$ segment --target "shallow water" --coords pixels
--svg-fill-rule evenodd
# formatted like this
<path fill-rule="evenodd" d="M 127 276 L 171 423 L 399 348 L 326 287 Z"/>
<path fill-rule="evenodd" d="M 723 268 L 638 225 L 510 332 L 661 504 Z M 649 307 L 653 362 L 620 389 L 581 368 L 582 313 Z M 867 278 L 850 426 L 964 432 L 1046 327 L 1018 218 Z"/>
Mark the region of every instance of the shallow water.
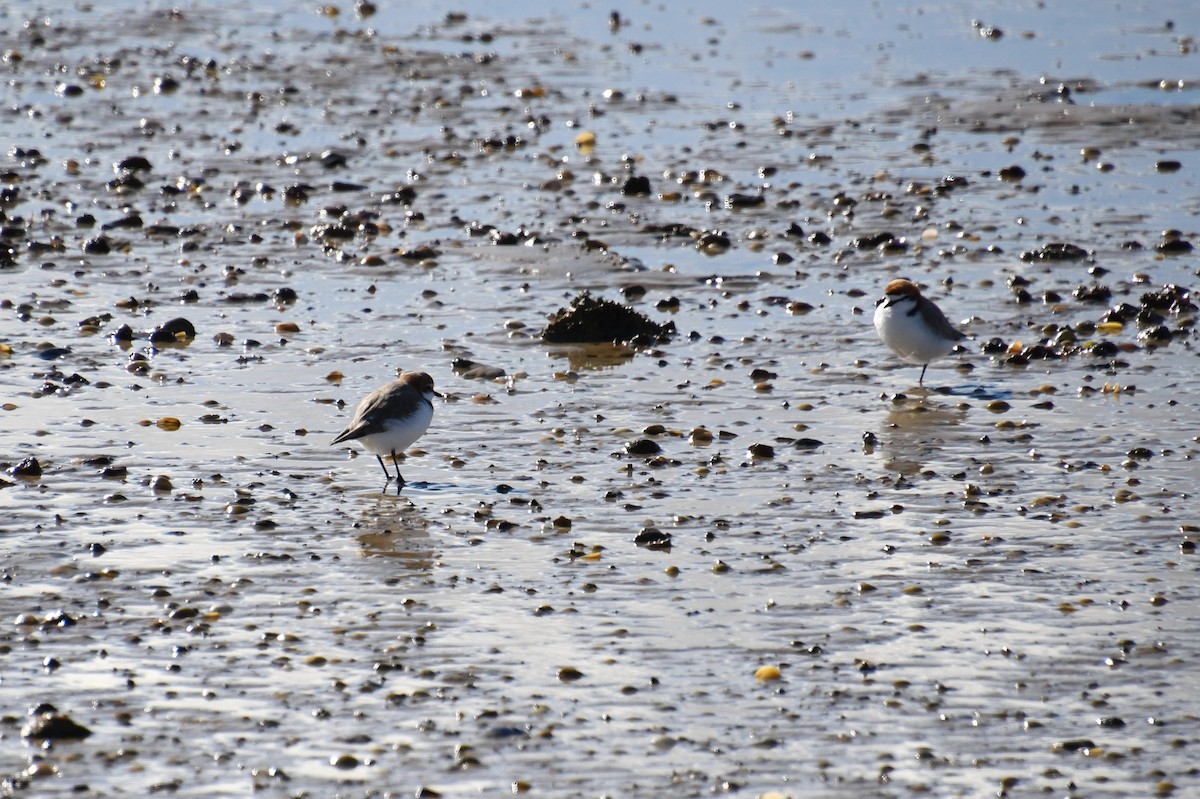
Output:
<path fill-rule="evenodd" d="M 1146 341 L 1137 322 L 1092 330 L 1111 307 L 1196 278 L 1196 257 L 1156 250 L 1167 228 L 1196 241 L 1194 17 L 1184 3 L 1090 8 L 753 5 L 737 16 L 715 3 L 619 8 L 573 5 L 560 10 L 464 3 L 461 22 L 432 2 L 323 16 L 307 6 L 247 15 L 210 3 L 176 13 L 130 1 L 57 10 L 26 3 L 5 9 L 5 234 L 12 255 L 0 271 L 0 464 L 5 468 L 0 605 L 0 767 L 7 796 L 357 796 L 418 795 L 747 796 L 1185 796 L 1197 790 L 1194 673 L 1200 647 L 1194 509 L 1197 404 L 1193 312 L 1163 312 L 1171 341 Z M 373 457 L 328 445 L 362 395 L 405 368 L 429 370 L 446 396 L 430 431 L 402 463 L 406 489 L 385 488 Z M 884 282 L 901 274 L 917 279 L 973 338 L 964 352 L 930 366 L 926 389 L 877 341 L 869 315 Z M 544 345 L 537 336 L 547 317 L 584 289 L 616 300 L 638 286 L 632 305 L 680 334 L 650 350 Z M 50 702 L 93 733 L 46 749 L 20 735 L 28 707 Z M 1009 355 L 1060 335 L 1066 327 L 1091 349 L 1019 364 Z M 198 330 L 192 341 L 150 347 L 144 331 L 180 315 Z M 1052 241 L 1087 249 L 1078 262 L 1021 259 Z M 501 380 L 468 380 L 451 367 L 457 357 L 504 368 Z M 112 165 L 136 154 L 151 161 L 133 188 Z M 704 253 L 685 229 L 725 232 L 730 246 Z M 634 545 L 648 526 L 671 534 L 669 551 Z M 855 242 L 885 231 L 907 242 L 889 253 Z M 662 446 L 661 458 L 627 455 L 626 444 L 649 436 Z M 650 196 L 622 194 L 629 175 L 651 178 Z M 1091 303 L 1072 294 L 1099 282 L 1112 297 Z M 520 235 L 499 247 L 473 222 Z M 27 456 L 41 463 L 40 477 L 10 473 Z M 726 208 L 733 194 L 764 197 L 759 207 Z M 123 323 L 139 334 L 124 345 L 107 336 Z M 597 135 L 593 151 L 575 147 L 580 131 Z M 108 254 L 82 249 L 103 234 Z"/>

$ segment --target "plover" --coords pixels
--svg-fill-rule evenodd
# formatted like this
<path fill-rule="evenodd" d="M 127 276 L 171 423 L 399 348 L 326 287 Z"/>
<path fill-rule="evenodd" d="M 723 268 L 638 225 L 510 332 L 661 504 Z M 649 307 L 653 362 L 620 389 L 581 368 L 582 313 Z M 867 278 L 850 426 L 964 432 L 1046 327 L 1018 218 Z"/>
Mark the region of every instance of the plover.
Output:
<path fill-rule="evenodd" d="M 878 301 L 874 315 L 874 325 L 880 337 L 886 345 L 905 361 L 923 366 L 918 384 L 922 386 L 925 371 L 932 360 L 949 354 L 966 335 L 954 327 L 935 303 L 922 295 L 917 285 L 906 279 L 894 279 L 886 285 L 884 297 Z"/>
<path fill-rule="evenodd" d="M 390 455 L 396 468 L 398 487 L 405 485 L 396 457 L 398 453 L 402 453 L 427 431 L 433 416 L 432 397 L 441 395 L 435 390 L 432 377 L 427 372 L 403 372 L 397 379 L 367 395 L 358 406 L 350 423 L 330 444 L 335 445 L 345 441 L 357 440 L 365 449 L 376 455 L 388 481 L 392 479 L 383 459 L 383 455 Z"/>

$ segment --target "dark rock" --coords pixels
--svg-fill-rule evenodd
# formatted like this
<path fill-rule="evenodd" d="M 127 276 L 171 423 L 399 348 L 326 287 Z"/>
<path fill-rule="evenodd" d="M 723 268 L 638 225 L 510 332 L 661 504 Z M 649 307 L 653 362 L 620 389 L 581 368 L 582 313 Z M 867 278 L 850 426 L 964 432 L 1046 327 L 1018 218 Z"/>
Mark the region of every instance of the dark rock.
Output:
<path fill-rule="evenodd" d="M 145 187 L 145 183 L 140 179 L 131 173 L 126 173 L 105 184 L 108 189 L 119 194 L 124 194 L 139 191 Z"/>
<path fill-rule="evenodd" d="M 134 340 L 134 330 L 127 324 L 122 324 L 111 333 L 109 335 L 110 340 L 117 342 L 129 342 Z"/>
<path fill-rule="evenodd" d="M 1096 284 L 1091 286 L 1079 286 L 1071 293 L 1078 301 L 1097 303 L 1107 302 L 1111 299 L 1112 295 L 1111 289 L 1106 286 L 1100 284 Z"/>
<path fill-rule="evenodd" d="M 484 364 L 464 358 L 456 358 L 452 363 L 453 371 L 463 377 L 469 379 L 495 379 L 506 376 L 506 371 L 501 367 Z"/>
<path fill-rule="evenodd" d="M 770 459 L 775 457 L 775 451 L 773 447 L 769 445 L 760 443 L 754 443 L 748 446 L 747 452 L 752 458 L 759 459 Z"/>
<path fill-rule="evenodd" d="M 416 189 L 408 185 L 397 189 L 396 191 L 385 194 L 380 198 L 382 203 L 387 204 L 402 204 L 406 205 L 410 204 L 416 199 L 417 195 Z"/>
<path fill-rule="evenodd" d="M 672 238 L 691 238 L 699 235 L 700 231 L 693 227 L 680 223 L 664 223 L 662 224 L 646 224 L 641 229 L 642 232 L 659 236 L 663 241 Z"/>
<path fill-rule="evenodd" d="M 285 188 L 283 193 L 285 202 L 294 205 L 306 202 L 312 189 L 311 185 L 301 184 L 295 184 Z"/>
<path fill-rule="evenodd" d="M 935 187 L 934 192 L 939 195 L 948 193 L 954 190 L 970 185 L 968 179 L 964 177 L 953 175 L 948 175 L 941 179 Z"/>
<path fill-rule="evenodd" d="M 727 235 L 719 231 L 701 231 L 696 238 L 696 247 L 707 252 L 714 252 L 729 249 L 732 245 L 732 241 Z"/>
<path fill-rule="evenodd" d="M 82 247 L 83 252 L 94 255 L 100 255 L 109 254 L 112 248 L 110 240 L 104 236 L 97 236 L 83 242 Z"/>
<path fill-rule="evenodd" d="M 1123 324 L 1137 317 L 1140 310 L 1136 307 L 1127 303 L 1122 303 L 1109 309 L 1100 319 L 1105 322 L 1118 322 Z M 1075 291 L 1077 298 L 1083 289 L 1081 288 Z"/>
<path fill-rule="evenodd" d="M 242 292 L 235 292 L 228 295 L 223 298 L 224 302 L 232 304 L 244 304 L 268 302 L 272 297 L 264 292 L 256 292 L 252 293 Z"/>
<path fill-rule="evenodd" d="M 621 190 L 622 194 L 628 196 L 645 196 L 651 194 L 652 189 L 649 178 L 642 176 L 633 176 L 626 180 Z"/>
<path fill-rule="evenodd" d="M 196 335 L 196 330 L 191 322 L 185 318 L 177 317 L 159 325 L 148 332 L 150 342 L 176 342 L 181 334 L 185 339 L 193 339 Z"/>
<path fill-rule="evenodd" d="M 152 165 L 148 159 L 142 156 L 129 156 L 114 164 L 115 169 L 120 172 L 152 171 Z"/>
<path fill-rule="evenodd" d="M 1194 248 L 1190 242 L 1181 238 L 1170 238 L 1162 241 L 1155 246 L 1156 251 L 1165 254 L 1181 254 L 1190 253 Z"/>
<path fill-rule="evenodd" d="M 1165 325 L 1160 324 L 1146 329 L 1138 335 L 1138 339 L 1143 342 L 1150 344 L 1164 344 L 1171 341 L 1174 337 L 1172 331 Z"/>
<path fill-rule="evenodd" d="M 1160 289 L 1144 294 L 1140 301 L 1141 306 L 1167 311 L 1173 314 L 1184 313 L 1194 313 L 1198 307 L 1190 301 L 1190 291 L 1175 284 L 1168 284 Z"/>
<path fill-rule="evenodd" d="M 1083 260 L 1089 257 L 1088 252 L 1082 248 L 1069 243 L 1049 243 L 1038 249 L 1024 252 L 1019 257 L 1024 261 L 1074 261 Z"/>
<path fill-rule="evenodd" d="M 396 251 L 396 255 L 400 258 L 407 261 L 424 261 L 438 258 L 442 255 L 441 251 L 427 244 L 423 244 L 414 248 Z"/>
<path fill-rule="evenodd" d="M 71 353 L 70 348 L 52 346 L 39 351 L 37 355 L 40 359 L 49 361 L 61 359 Z"/>
<path fill-rule="evenodd" d="M 47 741 L 64 740 L 81 740 L 91 735 L 91 730 L 79 724 L 68 716 L 54 711 L 39 713 L 27 724 L 21 729 L 21 737 L 26 738 Z"/>
<path fill-rule="evenodd" d="M 36 458 L 31 456 L 24 459 L 17 464 L 8 469 L 9 473 L 15 476 L 24 477 L 37 477 L 42 475 L 43 471 L 39 462 Z"/>
<path fill-rule="evenodd" d="M 321 154 L 320 161 L 322 166 L 327 169 L 332 169 L 345 167 L 348 162 L 347 156 L 339 152 L 331 150 L 327 150 Z"/>
<path fill-rule="evenodd" d="M 1022 354 L 1027 360 L 1041 360 L 1058 359 L 1061 357 L 1061 353 L 1050 347 L 1043 344 L 1035 344 L 1025 349 Z"/>
<path fill-rule="evenodd" d="M 658 443 L 650 439 L 639 439 L 627 444 L 625 448 L 628 454 L 641 456 L 648 455 L 655 455 L 661 453 L 662 449 Z"/>
<path fill-rule="evenodd" d="M 78 624 L 77 620 L 62 609 L 57 609 L 44 617 L 41 623 L 41 628 L 58 627 L 64 628 L 74 626 Z"/>
<path fill-rule="evenodd" d="M 143 221 L 140 215 L 136 214 L 130 214 L 109 222 L 102 225 L 102 229 L 107 230 L 120 228 L 133 229 L 138 229 L 143 227 Z"/>
<path fill-rule="evenodd" d="M 724 201 L 725 207 L 731 209 L 758 208 L 765 205 L 765 198 L 761 195 L 754 195 L 739 193 L 735 193 L 726 197 Z"/>
<path fill-rule="evenodd" d="M 872 249 L 886 245 L 895 241 L 895 236 L 889 232 L 881 232 L 872 235 L 857 237 L 851 241 L 851 246 L 857 249 Z"/>
<path fill-rule="evenodd" d="M 1166 318 L 1158 312 L 1148 307 L 1143 307 L 1138 310 L 1135 318 L 1140 327 L 1150 327 L 1165 324 Z"/>
<path fill-rule="evenodd" d="M 654 527 L 647 527 L 642 529 L 635 538 L 635 543 L 637 546 L 662 551 L 669 551 L 672 546 L 672 537 L 670 533 L 664 532 Z"/>

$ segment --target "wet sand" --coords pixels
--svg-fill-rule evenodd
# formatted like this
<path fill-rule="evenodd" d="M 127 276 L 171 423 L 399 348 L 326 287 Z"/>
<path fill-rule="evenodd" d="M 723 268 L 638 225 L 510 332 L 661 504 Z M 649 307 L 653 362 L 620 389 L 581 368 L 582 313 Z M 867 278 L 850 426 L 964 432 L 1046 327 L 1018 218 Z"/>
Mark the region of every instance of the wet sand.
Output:
<path fill-rule="evenodd" d="M 0 269 L 0 582 L 0 773 L 10 796 L 787 796 L 1186 796 L 1196 791 L 1197 517 L 1195 330 L 1196 58 L 1187 6 L 1038 10 L 755 6 L 735 16 L 722 6 L 539 9 L 365 5 L 240 13 L 212 4 L 180 11 L 134 2 L 49 11 L 25 4 L 3 11 L 6 89 Z M 429 370 L 447 399 L 401 469 L 411 483 L 397 494 L 368 453 L 329 445 L 362 396 L 403 369 Z M 972 339 L 925 377 L 882 347 L 869 320 L 884 285 L 898 275 L 918 281 Z M 644 348 L 544 344 L 539 335 L 549 316 L 585 290 L 629 305 L 678 334 Z M 33 713 L 47 703 L 91 733 L 39 736 Z M 467 377 L 466 360 L 503 369 L 497 379 Z"/>

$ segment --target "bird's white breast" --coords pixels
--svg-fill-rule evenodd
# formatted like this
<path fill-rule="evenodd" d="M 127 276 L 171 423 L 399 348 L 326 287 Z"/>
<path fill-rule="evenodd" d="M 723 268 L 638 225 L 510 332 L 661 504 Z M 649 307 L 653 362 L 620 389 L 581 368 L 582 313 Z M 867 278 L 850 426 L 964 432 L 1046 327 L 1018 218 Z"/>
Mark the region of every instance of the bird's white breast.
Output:
<path fill-rule="evenodd" d="M 367 435 L 359 439 L 364 448 L 377 455 L 388 455 L 394 452 L 398 454 L 404 451 L 426 432 L 432 420 L 433 409 L 430 403 L 423 401 L 418 403 L 413 413 L 403 419 L 391 419 L 384 423 L 382 431 Z"/>

